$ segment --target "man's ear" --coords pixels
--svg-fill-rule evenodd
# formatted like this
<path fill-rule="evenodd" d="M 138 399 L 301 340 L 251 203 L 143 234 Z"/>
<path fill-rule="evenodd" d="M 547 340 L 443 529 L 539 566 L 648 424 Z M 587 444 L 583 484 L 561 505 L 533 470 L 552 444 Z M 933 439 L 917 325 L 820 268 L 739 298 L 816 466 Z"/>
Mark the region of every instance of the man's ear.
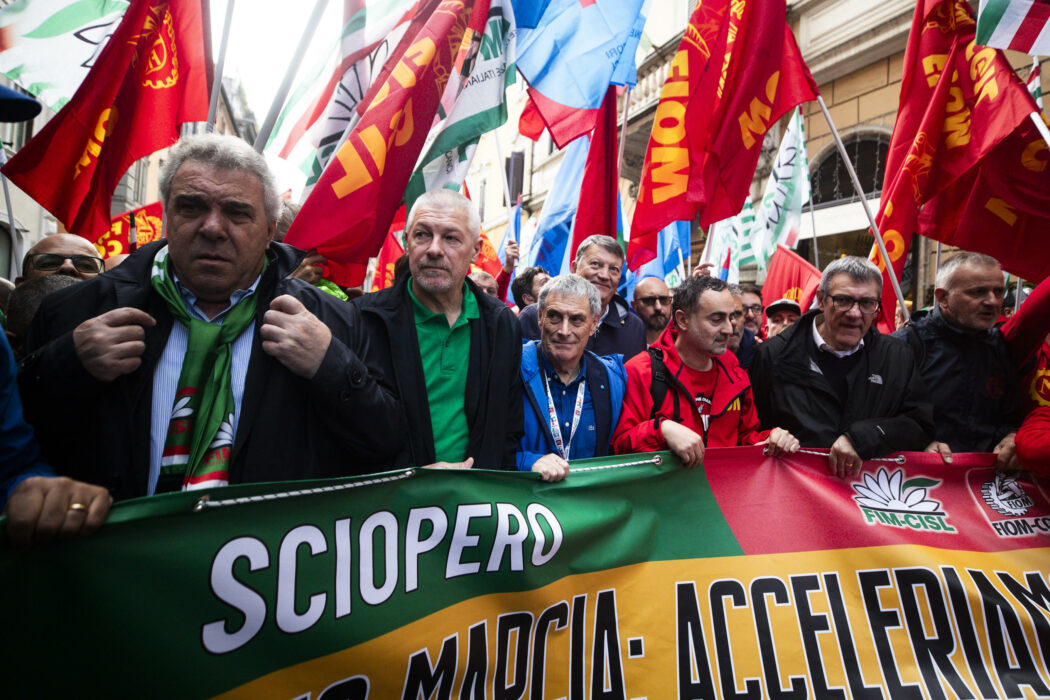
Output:
<path fill-rule="evenodd" d="M 941 288 L 934 288 L 934 296 L 938 306 L 942 306 L 946 304 L 946 300 L 948 295 L 948 290 Z"/>
<path fill-rule="evenodd" d="M 673 318 L 676 328 L 680 331 L 686 330 L 688 325 L 688 315 L 684 310 L 680 309 L 674 312 Z"/>
<path fill-rule="evenodd" d="M 471 260 L 472 263 L 476 262 L 478 258 L 483 245 L 482 235 L 479 233 L 478 237 L 474 244 L 474 248 L 473 253 Z"/>
<path fill-rule="evenodd" d="M 570 273 L 575 274 L 576 274 L 577 264 L 575 259 L 574 259 L 570 261 Z"/>
<path fill-rule="evenodd" d="M 277 232 L 277 227 L 278 221 L 279 220 L 275 219 L 268 222 L 268 231 L 267 248 L 269 248 L 269 244 L 275 241 Z"/>

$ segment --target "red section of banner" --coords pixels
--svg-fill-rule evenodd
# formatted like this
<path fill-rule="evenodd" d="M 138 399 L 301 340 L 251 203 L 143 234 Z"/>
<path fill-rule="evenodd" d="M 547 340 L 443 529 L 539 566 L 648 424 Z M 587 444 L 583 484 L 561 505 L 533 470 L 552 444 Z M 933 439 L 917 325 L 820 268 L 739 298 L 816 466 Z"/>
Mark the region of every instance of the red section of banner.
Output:
<path fill-rule="evenodd" d="M 601 234 L 616 238 L 617 230 L 617 200 L 619 179 L 617 156 L 618 147 L 617 130 L 617 86 L 610 85 L 603 101 L 591 139 L 582 182 L 576 216 L 573 223 L 570 256 L 570 260 L 574 260 L 580 243 L 590 235 Z"/>
<path fill-rule="evenodd" d="M 942 549 L 992 552 L 1044 547 L 1050 539 L 1050 506 L 1045 483 L 1022 471 L 996 471 L 994 454 L 956 454 L 952 465 L 944 465 L 940 456 L 932 453 L 905 453 L 903 464 L 890 460 L 868 460 L 859 476 L 840 479 L 829 476 L 825 456 L 801 454 L 779 461 L 769 458 L 756 468 L 755 461 L 762 461 L 761 447 L 709 449 L 703 463 L 712 491 L 738 541 L 746 554 L 770 554 L 907 544 L 918 544 Z"/>
<path fill-rule="evenodd" d="M 1022 241 L 1018 232 L 1005 237 L 1006 228 L 981 212 L 996 185 L 979 181 L 973 170 L 1000 142 L 1014 131 L 1032 109 L 1032 101 L 1001 52 L 974 44 L 976 25 L 969 5 L 963 0 L 927 0 L 917 6 L 905 56 L 899 111 L 888 153 L 882 202 L 877 222 L 885 240 L 893 274 L 900 278 L 913 232 L 998 257 L 1008 267 L 1025 254 L 1013 248 Z M 886 267 L 874 245 L 870 257 L 884 272 L 883 303 L 878 326 L 885 332 L 894 328 L 896 301 Z M 977 200 L 969 221 L 959 217 L 969 197 Z M 1014 179 L 1032 181 L 1016 170 L 1020 159 L 1015 153 Z M 1036 192 L 1035 206 L 1049 196 L 1044 192 Z M 966 228 L 962 237 L 954 229 L 961 224 Z M 919 224 L 919 209 L 923 207 L 924 225 Z M 937 201 L 942 191 L 947 200 Z M 1026 230 L 1027 219 L 1018 225 Z"/>
<path fill-rule="evenodd" d="M 699 3 L 687 28 L 662 91 L 644 164 L 628 253 L 628 264 L 631 270 L 656 257 L 659 231 L 671 221 L 692 219 L 699 213 L 701 227 L 738 214 L 748 193 L 764 137 L 770 125 L 799 103 L 815 98 L 818 92 L 787 25 L 785 4 L 776 0 L 724 0 L 712 3 Z"/>
<path fill-rule="evenodd" d="M 326 168 L 288 232 L 286 242 L 304 249 L 314 248 L 328 259 L 332 280 L 343 286 L 356 286 L 363 282 L 368 258 L 379 252 L 433 120 L 471 14 L 473 3 L 462 0 L 444 0 L 432 14 L 379 86 L 366 112 Z"/>
<path fill-rule="evenodd" d="M 798 302 L 803 312 L 809 309 L 818 289 L 821 278 L 820 271 L 800 256 L 782 245 L 778 245 L 776 251 L 771 258 L 763 290 L 764 300 L 767 306 L 774 301 L 785 298 Z"/>
<path fill-rule="evenodd" d="M 94 241 L 110 230 L 110 203 L 118 181 L 133 162 L 177 141 L 180 123 L 207 119 L 208 99 L 200 2 L 189 0 L 135 0 L 130 6 L 96 63 L 69 103 L 2 168 L 5 175 L 59 219 L 69 231 Z"/>

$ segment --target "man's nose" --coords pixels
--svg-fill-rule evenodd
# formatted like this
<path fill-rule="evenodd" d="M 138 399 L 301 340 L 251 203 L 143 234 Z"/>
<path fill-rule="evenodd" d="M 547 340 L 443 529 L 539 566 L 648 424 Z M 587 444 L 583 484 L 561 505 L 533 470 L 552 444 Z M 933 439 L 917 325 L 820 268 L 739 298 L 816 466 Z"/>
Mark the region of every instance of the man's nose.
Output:
<path fill-rule="evenodd" d="M 221 211 L 217 208 L 213 207 L 208 211 L 203 220 L 200 229 L 204 233 L 212 235 L 220 235 L 225 229 L 225 221 Z"/>
<path fill-rule="evenodd" d="M 56 272 L 59 274 L 65 274 L 69 275 L 74 276 L 78 275 L 78 272 L 73 264 L 72 260 L 69 258 L 65 258 L 60 268 Z"/>

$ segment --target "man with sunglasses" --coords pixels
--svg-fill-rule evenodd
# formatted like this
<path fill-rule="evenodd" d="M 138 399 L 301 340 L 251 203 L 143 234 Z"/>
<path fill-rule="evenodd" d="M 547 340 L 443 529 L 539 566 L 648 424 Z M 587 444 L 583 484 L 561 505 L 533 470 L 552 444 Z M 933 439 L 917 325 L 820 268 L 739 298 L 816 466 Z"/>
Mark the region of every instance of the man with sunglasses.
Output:
<path fill-rule="evenodd" d="M 66 233 L 58 233 L 45 237 L 30 249 L 23 260 L 22 273 L 15 281 L 16 286 L 27 280 L 54 274 L 64 275 L 83 280 L 93 279 L 104 270 L 104 263 L 94 246 L 82 237 Z"/>
<path fill-rule="evenodd" d="M 925 449 L 934 435 L 933 408 L 911 349 L 901 340 L 880 334 L 873 326 L 881 300 L 882 274 L 870 261 L 857 257 L 845 257 L 831 263 L 824 271 L 818 294 L 819 308 L 804 314 L 795 324 L 760 346 L 751 373 L 756 405 L 763 427 L 780 426 L 795 435 L 804 447 L 829 448 L 829 471 L 839 476 L 856 475 L 865 460 L 899 451 Z"/>
<path fill-rule="evenodd" d="M 646 346 L 652 345 L 659 337 L 668 324 L 670 317 L 672 297 L 668 288 L 664 281 L 658 277 L 650 276 L 642 279 L 635 287 L 632 304 L 633 310 L 642 320 L 645 325 L 646 333 Z"/>

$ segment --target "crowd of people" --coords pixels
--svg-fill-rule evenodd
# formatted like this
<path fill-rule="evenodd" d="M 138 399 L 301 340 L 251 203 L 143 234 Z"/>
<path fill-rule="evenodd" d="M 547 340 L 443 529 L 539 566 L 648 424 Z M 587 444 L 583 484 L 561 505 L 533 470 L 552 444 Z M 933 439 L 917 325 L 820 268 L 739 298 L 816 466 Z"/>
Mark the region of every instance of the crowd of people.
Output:
<path fill-rule="evenodd" d="M 498 277 L 470 270 L 482 246 L 479 215 L 470 200 L 448 189 L 429 192 L 413 203 L 405 231 L 405 256 L 392 287 L 364 295 L 319 287 L 323 257 L 278 242 L 291 221 L 265 160 L 241 140 L 217 135 L 187 136 L 171 150 L 160 175 L 167 237 L 141 247 L 110 269 L 86 239 L 68 234 L 49 235 L 31 250 L 6 302 L 8 343 L 1 343 L 3 479 L 9 537 L 20 546 L 93 531 L 102 524 L 114 500 L 237 483 L 350 476 L 414 466 L 532 471 L 548 482 L 567 478 L 571 459 L 670 449 L 688 468 L 701 464 L 708 448 L 760 444 L 771 457 L 808 448 L 826 449 L 830 473 L 855 476 L 866 460 L 899 451 L 934 450 L 950 463 L 954 452 L 993 452 L 1002 468 L 1050 468 L 1050 408 L 1032 408 L 1021 383 L 1035 361 L 1046 363 L 1050 325 L 1050 289 L 1043 285 L 1002 325 L 1004 277 L 994 258 L 959 252 L 937 271 L 933 309 L 889 336 L 874 325 L 881 303 L 882 273 L 865 258 L 843 257 L 826 266 L 812 310 L 789 298 L 764 303 L 758 287 L 726 284 L 701 267 L 673 290 L 655 276 L 638 281 L 631 304 L 617 293 L 625 256 L 617 241 L 597 234 L 581 242 L 568 274 L 553 277 L 533 266 L 512 277 L 516 248 Z"/>

